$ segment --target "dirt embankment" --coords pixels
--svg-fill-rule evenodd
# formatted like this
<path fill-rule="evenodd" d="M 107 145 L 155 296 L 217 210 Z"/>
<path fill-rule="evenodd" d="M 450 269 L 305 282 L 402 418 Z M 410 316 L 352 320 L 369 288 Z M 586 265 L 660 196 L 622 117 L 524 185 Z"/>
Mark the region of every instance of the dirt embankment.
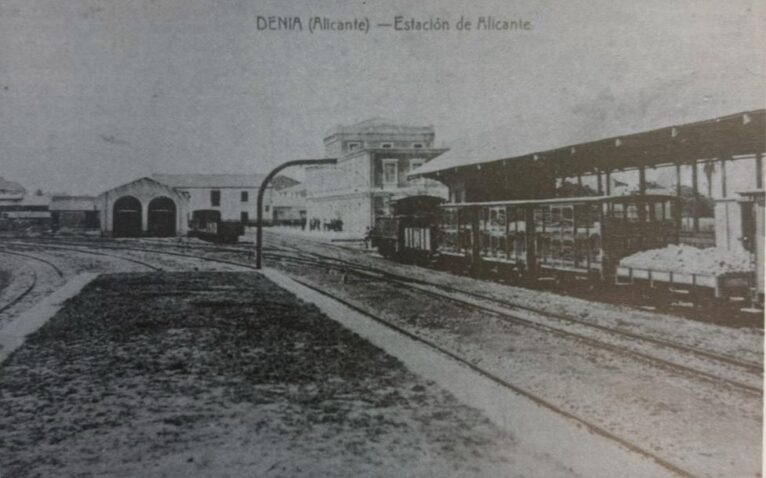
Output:
<path fill-rule="evenodd" d="M 461 405 L 449 394 L 408 372 L 399 362 L 255 273 L 168 273 L 105 275 L 84 289 L 4 363 L 0 372 L 0 475 L 7 476 L 262 476 L 475 476 L 534 476 L 539 470 L 559 475 L 545 464 L 529 465 L 514 447 L 514 439 L 496 429 L 476 411 Z"/>

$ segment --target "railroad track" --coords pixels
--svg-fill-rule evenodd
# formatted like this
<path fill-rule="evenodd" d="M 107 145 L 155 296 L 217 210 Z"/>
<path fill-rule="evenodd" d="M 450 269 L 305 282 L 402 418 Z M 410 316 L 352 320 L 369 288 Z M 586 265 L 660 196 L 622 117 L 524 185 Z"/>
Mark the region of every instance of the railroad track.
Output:
<path fill-rule="evenodd" d="M 617 443 L 631 451 L 650 459 L 662 467 L 679 476 L 686 477 L 694 477 L 692 473 L 666 460 L 662 457 L 646 449 L 623 438 L 596 424 L 575 415 L 537 395 L 475 364 L 431 340 L 413 333 L 394 323 L 368 311 L 340 297 L 299 278 L 291 277 L 294 281 L 322 295 L 340 303 L 372 320 L 444 355 L 497 384 L 512 392 L 520 395 L 555 413 L 575 422 L 594 433 Z"/>
<path fill-rule="evenodd" d="M 4 312 L 17 304 L 34 291 L 38 284 L 39 279 L 38 274 L 34 269 L 30 268 L 32 275 L 32 282 L 18 294 L 11 298 L 10 300 L 0 307 L 0 313 Z M 43 264 L 51 268 L 60 278 L 64 277 L 63 271 L 55 264 L 45 259 L 32 255 L 4 249 L 0 250 L 0 254 L 12 255 L 34 260 Z"/>
<path fill-rule="evenodd" d="M 160 271 L 164 269 L 153 265 L 146 262 L 130 258 L 115 254 L 110 254 L 89 250 L 85 250 L 72 247 L 61 246 L 57 244 L 45 244 L 46 247 L 92 255 L 116 258 L 128 262 L 137 264 L 154 271 Z M 25 250 L 39 250 L 39 244 L 28 244 L 8 243 L 8 246 L 13 247 L 22 248 Z M 30 255 L 15 252 L 16 255 L 24 256 L 39 260 L 43 260 Z"/>
<path fill-rule="evenodd" d="M 719 383 L 757 395 L 762 396 L 762 365 L 665 340 L 595 323 L 569 316 L 505 301 L 471 291 L 392 273 L 378 268 L 362 265 L 327 255 L 304 251 L 291 247 L 272 244 L 268 247 L 282 252 L 272 252 L 268 250 L 263 254 L 267 257 L 309 266 L 327 268 L 328 262 L 333 263 L 335 269 L 371 280 L 383 281 L 408 289 L 416 289 L 420 292 L 442 300 L 447 300 L 464 307 L 494 314 L 504 320 L 587 343 L 592 346 L 631 356 L 663 368 L 699 377 L 710 382 Z M 235 260 L 215 258 L 175 251 L 160 250 L 126 244 L 115 245 L 99 243 L 73 242 L 77 247 L 94 247 L 121 250 L 126 249 L 150 253 L 158 253 L 181 257 L 188 257 L 253 269 L 253 265 Z M 224 252 L 233 254 L 252 253 L 252 248 L 222 247 L 195 245 L 189 248 L 218 253 Z M 185 246 L 156 240 L 157 245 L 169 247 Z M 683 355 L 691 356 L 698 366 L 692 367 L 685 364 L 691 361 Z M 731 375 L 738 376 L 739 380 L 726 377 Z M 55 246 L 61 247 L 64 242 L 58 241 Z"/>
<path fill-rule="evenodd" d="M 555 413 L 575 421 L 594 433 L 616 442 L 624 447 L 653 460 L 665 468 L 680 476 L 694 476 L 690 472 L 670 462 L 648 449 L 619 436 L 598 424 L 573 414 L 540 396 L 462 357 L 458 354 L 431 340 L 418 335 L 325 289 L 310 283 L 301 277 L 292 277 L 295 281 L 325 296 L 337 301 L 375 321 L 445 355 L 512 392 L 522 395 Z M 455 293 L 464 291 L 397 275 L 371 267 L 360 266 L 337 258 L 283 248 L 280 252 L 267 251 L 267 257 L 301 265 L 333 269 L 358 276 L 365 279 L 386 282 L 411 291 L 413 284 L 417 285 L 418 292 L 424 293 L 468 307 L 499 315 L 498 311 L 458 297 Z M 100 244 L 95 247 L 113 249 L 125 249 L 174 256 L 193 258 L 213 262 L 236 265 L 248 269 L 255 269 L 253 265 L 234 260 L 215 258 L 181 252 L 160 250 L 140 247 L 129 247 Z M 705 377 L 705 373 L 670 362 L 663 364 L 661 359 L 654 357 L 645 358 L 666 368 L 706 378 L 711 381 L 752 392 L 762 393 L 755 387 L 712 375 Z M 578 340 L 588 339 L 589 345 L 598 346 L 620 353 L 619 348 L 608 344 L 601 344 L 581 335 L 569 334 L 571 338 Z M 498 301 L 480 294 L 472 294 L 475 299 Z M 243 251 L 230 247 L 229 253 L 239 254 Z M 512 320 L 530 321 L 515 316 Z M 562 331 L 544 329 L 561 335 Z M 527 324 L 539 328 L 540 324 Z M 212 248 L 215 252 L 220 253 L 218 249 Z M 428 291 L 425 287 L 435 288 Z M 79 248 L 85 244 L 77 244 Z M 335 260 L 335 264 L 327 263 Z"/>
<path fill-rule="evenodd" d="M 447 285 L 421 280 L 392 273 L 383 269 L 369 267 L 379 273 L 389 276 L 393 279 L 439 288 L 445 292 L 461 294 L 472 297 L 479 300 L 489 302 L 507 308 L 539 314 L 582 326 L 622 336 L 627 339 L 639 340 L 659 346 L 665 347 L 727 363 L 762 375 L 764 366 L 761 364 L 695 347 L 614 327 L 607 326 L 580 319 L 574 316 L 550 312 L 546 310 L 525 305 L 506 301 L 482 294 Z M 331 260 L 350 267 L 360 265 L 355 263 L 327 255 L 314 252 L 304 252 L 325 260 Z M 331 245 L 336 248 L 346 249 L 341 246 Z"/>
<path fill-rule="evenodd" d="M 617 341 L 607 336 L 596 338 L 592 335 L 561 327 L 552 326 L 549 319 L 560 320 L 556 315 L 548 316 L 544 313 L 536 312 L 540 317 L 536 318 L 525 317 L 501 307 L 495 307 L 475 302 L 477 294 L 461 296 L 464 291 L 445 289 L 439 285 L 388 274 L 378 275 L 379 271 L 373 269 L 374 272 L 348 266 L 343 266 L 338 269 L 368 279 L 377 280 L 394 284 L 406 291 L 413 289 L 437 299 L 449 301 L 467 309 L 479 310 L 493 315 L 504 321 L 522 325 L 584 343 L 595 347 L 624 355 L 628 355 L 665 369 L 688 375 L 692 375 L 713 383 L 725 385 L 758 396 L 763 396 L 762 386 L 758 383 L 761 369 L 757 366 L 754 371 L 748 362 L 742 368 L 734 361 L 727 358 L 721 362 L 726 365 L 716 364 L 717 356 L 710 357 L 706 354 L 700 355 L 708 362 L 706 366 L 707 370 L 684 365 L 683 357 L 674 361 L 642 351 L 638 347 L 645 347 L 649 344 L 664 347 L 662 343 L 635 343 L 629 349 L 623 341 Z M 310 260 L 301 258 L 281 257 L 285 260 L 301 264 L 327 267 L 326 263 L 318 261 L 312 264 Z M 735 375 L 749 374 L 753 379 L 747 384 L 714 372 L 722 372 Z M 676 350 L 694 353 L 696 349 L 676 347 Z M 612 332 L 609 328 L 598 326 L 599 331 Z M 487 300 L 480 294 L 481 300 Z"/>

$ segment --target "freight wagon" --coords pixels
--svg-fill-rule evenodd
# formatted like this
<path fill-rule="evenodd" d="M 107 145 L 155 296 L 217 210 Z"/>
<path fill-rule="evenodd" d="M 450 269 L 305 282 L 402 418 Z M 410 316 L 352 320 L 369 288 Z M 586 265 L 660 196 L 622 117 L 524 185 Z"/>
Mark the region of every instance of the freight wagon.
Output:
<path fill-rule="evenodd" d="M 189 236 L 212 242 L 227 243 L 234 243 L 238 242 L 240 236 L 244 234 L 244 225 L 239 221 L 229 221 L 221 219 L 221 212 L 217 210 L 195 210 L 192 214 L 192 218 L 190 225 Z"/>

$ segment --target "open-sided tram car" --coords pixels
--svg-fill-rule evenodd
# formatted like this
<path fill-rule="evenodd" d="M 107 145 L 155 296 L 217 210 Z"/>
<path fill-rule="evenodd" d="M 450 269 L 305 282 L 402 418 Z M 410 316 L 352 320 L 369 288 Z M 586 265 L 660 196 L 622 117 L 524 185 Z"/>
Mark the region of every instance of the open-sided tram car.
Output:
<path fill-rule="evenodd" d="M 447 204 L 429 203 L 420 213 L 417 224 L 421 229 L 428 229 L 430 242 L 423 252 L 431 252 L 444 267 L 460 269 L 468 268 L 476 272 L 493 270 L 508 277 L 577 275 L 606 280 L 613 279 L 618 262 L 621 258 L 639 251 L 664 247 L 669 244 L 678 242 L 678 201 L 673 195 L 630 195 L 617 196 L 578 197 L 474 203 Z M 394 217 L 380 219 L 381 225 L 387 220 L 397 225 L 385 239 L 376 243 L 384 256 L 398 259 L 413 248 L 403 225 L 416 220 L 397 212 Z M 426 226 L 426 222 L 435 218 L 435 209 L 439 209 L 435 228 Z"/>
<path fill-rule="evenodd" d="M 407 197 L 391 202 L 391 215 L 376 218 L 375 225 L 370 236 L 372 244 L 385 258 L 394 258 L 398 260 L 425 263 L 433 257 L 437 246 L 438 220 L 440 212 L 438 206 L 444 202 L 442 198 L 424 195 Z"/>
<path fill-rule="evenodd" d="M 621 258 L 639 251 L 664 247 L 678 241 L 677 198 L 665 195 L 577 197 L 480 203 L 450 204 L 442 206 L 438 253 L 445 258 L 449 257 L 463 262 L 475 269 L 494 269 L 500 272 L 561 276 L 567 274 L 583 275 L 605 279 L 613 278 L 617 264 Z"/>
<path fill-rule="evenodd" d="M 189 236 L 196 237 L 207 241 L 219 243 L 234 243 L 238 242 L 240 236 L 244 234 L 244 225 L 239 221 L 229 221 L 221 219 L 221 212 L 217 210 L 196 210 L 192 212 L 192 218 L 190 225 Z"/>

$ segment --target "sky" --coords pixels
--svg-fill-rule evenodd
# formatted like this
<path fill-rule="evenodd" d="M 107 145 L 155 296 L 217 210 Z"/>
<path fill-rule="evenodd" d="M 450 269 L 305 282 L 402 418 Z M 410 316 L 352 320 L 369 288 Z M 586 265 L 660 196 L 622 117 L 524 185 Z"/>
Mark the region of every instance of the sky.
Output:
<path fill-rule="evenodd" d="M 152 173 L 264 173 L 283 161 L 324 156 L 322 138 L 331 127 L 377 117 L 436 127 L 437 145 L 451 146 L 496 129 L 511 136 L 521 123 L 556 124 L 616 121 L 627 115 L 642 115 L 653 103 L 691 109 L 703 102 L 719 106 L 722 114 L 763 107 L 766 90 L 765 34 L 766 14 L 763 1 L 644 0 L 433 1 L 384 1 L 127 0 L 0 0 L 0 176 L 44 191 L 93 194 Z M 455 31 L 459 17 L 475 20 L 480 16 L 531 21 L 530 31 Z M 306 32 L 306 20 L 315 15 L 341 20 L 369 18 L 370 32 Z M 393 22 L 395 15 L 416 19 L 441 18 L 451 22 L 449 32 L 403 32 L 374 25 Z M 257 28 L 257 16 L 299 16 L 303 22 L 304 31 L 262 31 Z"/>

